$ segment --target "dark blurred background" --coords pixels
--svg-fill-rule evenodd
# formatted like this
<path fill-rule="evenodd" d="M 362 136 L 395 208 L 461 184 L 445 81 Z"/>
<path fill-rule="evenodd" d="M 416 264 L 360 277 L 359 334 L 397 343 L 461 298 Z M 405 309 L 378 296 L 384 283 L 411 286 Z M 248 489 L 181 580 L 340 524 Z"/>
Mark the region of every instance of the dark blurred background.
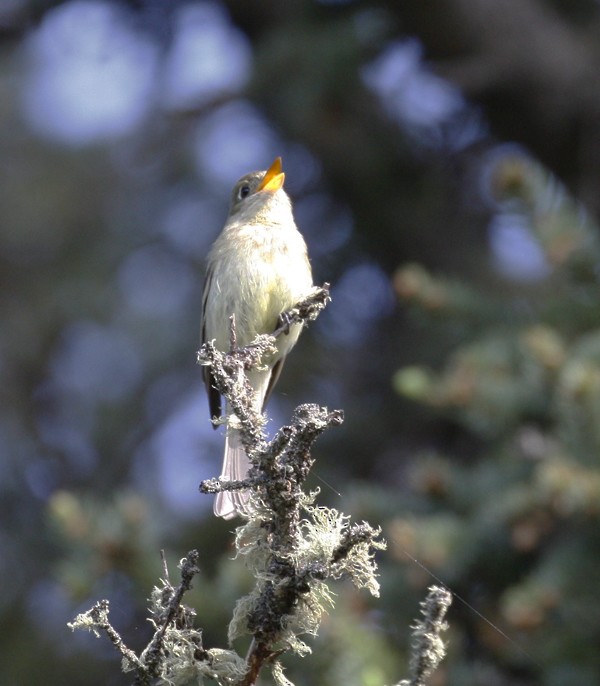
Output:
<path fill-rule="evenodd" d="M 379 557 L 383 598 L 375 601 L 341 583 L 310 657 L 285 661 L 295 684 L 376 686 L 405 677 L 410 624 L 429 585 L 439 578 L 459 595 L 450 611 L 449 656 L 430 683 L 441 685 L 592 686 L 600 683 L 600 597 L 595 583 L 600 567 L 600 254 L 600 6 L 596 0 L 463 0 L 230 2 L 179 0 L 0 0 L 0 579 L 0 684 L 129 684 L 111 645 L 67 628 L 67 622 L 100 598 L 110 598 L 112 620 L 132 649 L 147 642 L 146 599 L 162 574 L 161 548 L 176 582 L 176 563 L 193 546 L 201 551 L 202 574 L 187 601 L 196 607 L 207 647 L 224 646 L 233 604 L 251 583 L 240 560 L 232 561 L 232 523 L 214 519 L 211 498 L 198 494 L 198 482 L 219 473 L 223 437 L 210 426 L 200 371 L 195 364 L 205 255 L 224 222 L 231 187 L 239 176 L 282 157 L 298 224 L 309 245 L 316 283 L 331 282 L 333 302 L 300 339 L 267 410 L 276 429 L 302 401 L 345 409 L 346 423 L 319 440 L 311 486 L 321 489 L 320 502 L 382 527 L 390 548 Z"/>

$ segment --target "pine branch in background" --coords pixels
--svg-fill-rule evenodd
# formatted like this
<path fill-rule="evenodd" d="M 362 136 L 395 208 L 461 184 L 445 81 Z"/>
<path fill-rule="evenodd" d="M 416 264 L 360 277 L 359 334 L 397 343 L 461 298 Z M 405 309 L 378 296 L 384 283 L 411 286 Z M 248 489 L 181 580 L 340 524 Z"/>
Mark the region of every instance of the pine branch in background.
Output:
<path fill-rule="evenodd" d="M 328 582 L 347 579 L 378 597 L 379 589 L 374 552 L 386 548 L 379 531 L 367 523 L 351 524 L 348 517 L 335 510 L 314 505 L 317 493 L 306 493 L 302 488 L 313 464 L 312 446 L 322 432 L 343 422 L 342 412 L 305 404 L 296 409 L 289 424 L 281 428 L 270 442 L 263 431 L 264 418 L 253 411 L 252 395 L 244 373 L 272 351 L 276 336 L 284 334 L 290 323 L 314 319 L 329 299 L 327 286 L 287 313 L 274 335 L 258 337 L 251 345 L 222 354 L 209 342 L 198 353 L 199 364 L 210 365 L 215 386 L 235 410 L 244 444 L 252 465 L 247 479 L 237 482 L 214 479 L 201 483 L 202 493 L 216 493 L 224 489 L 242 488 L 251 490 L 248 520 L 236 529 L 236 550 L 256 578 L 253 590 L 237 602 L 229 628 L 229 649 L 205 649 L 201 631 L 194 627 L 195 611 L 183 604 L 183 598 L 199 569 L 200 554 L 193 549 L 180 563 L 181 581 L 178 587 L 171 586 L 166 567 L 161 586 L 154 589 L 150 601 L 150 620 L 155 630 L 152 639 L 139 656 L 129 649 L 108 620 L 108 601 L 100 601 L 91 610 L 78 616 L 69 626 L 106 635 L 122 656 L 122 669 L 135 672 L 135 685 L 200 683 L 207 677 L 221 684 L 254 685 L 264 667 L 269 666 L 277 684 L 291 684 L 284 675 L 280 657 L 288 651 L 304 656 L 312 651 L 303 637 L 316 634 L 325 608 L 334 604 Z M 425 622 L 415 627 L 415 655 L 411 669 L 419 678 L 410 683 L 420 684 L 440 660 L 444 650 L 438 636 L 449 600 L 437 591 L 426 601 Z M 241 636 L 251 636 L 251 645 L 245 659 L 230 647 Z M 235 327 L 232 321 L 232 343 L 235 339 Z"/>
<path fill-rule="evenodd" d="M 484 608 L 487 617 L 509 634 L 520 636 L 509 651 L 511 665 L 527 671 L 534 683 L 552 683 L 552 664 L 571 664 L 570 681 L 585 682 L 599 667 L 591 649 L 574 650 L 564 638 L 571 615 L 579 617 L 577 636 L 598 635 L 600 616 L 595 610 L 595 575 L 600 487 L 600 233 L 587 214 L 546 171 L 525 156 L 512 155 L 498 161 L 490 176 L 499 212 L 517 213 L 540 247 L 550 268 L 544 279 L 530 288 L 510 289 L 502 296 L 430 274 L 420 267 L 401 268 L 395 279 L 399 297 L 427 317 L 444 315 L 446 324 L 463 333 L 439 370 L 418 366 L 401 368 L 392 379 L 399 394 L 432 407 L 441 416 L 464 428 L 463 443 L 445 446 L 415 459 L 407 477 L 443 514 L 395 521 L 396 531 L 409 530 L 412 538 L 419 543 L 412 555 L 427 560 L 422 542 L 434 535 L 441 519 L 457 533 L 447 564 L 454 575 L 454 585 L 476 578 L 481 596 L 498 600 Z M 506 660 L 507 642 L 478 631 L 482 641 L 497 654 L 498 662 Z M 482 319 L 487 304 L 491 313 L 514 311 L 514 317 Z"/>
<path fill-rule="evenodd" d="M 420 367 L 408 367 L 398 371 L 394 378 L 394 386 L 399 393 L 436 407 L 452 410 L 477 431 L 500 430 L 524 415 L 539 415 L 547 410 L 552 387 L 593 383 L 594 374 L 588 358 L 596 356 L 596 344 L 590 334 L 600 323 L 598 304 L 600 300 L 600 249 L 599 232 L 584 212 L 540 166 L 527 158 L 514 155 L 501 160 L 491 175 L 492 191 L 500 204 L 522 213 L 553 269 L 548 278 L 548 288 L 515 298 L 477 291 L 465 283 L 430 274 L 424 268 L 414 265 L 402 266 L 395 275 L 396 292 L 404 302 L 432 316 L 443 316 L 450 325 L 463 325 L 463 343 L 450 355 L 443 371 L 437 374 Z"/>
<path fill-rule="evenodd" d="M 473 325 L 485 325 L 511 315 L 506 310 L 506 305 L 501 300 L 490 297 L 483 297 L 481 293 L 461 281 L 433 275 L 419 264 L 407 264 L 397 269 L 393 278 L 393 286 L 398 296 L 403 302 L 426 312 L 429 316 L 447 320 L 461 318 Z"/>
<path fill-rule="evenodd" d="M 557 268 L 571 270 L 571 276 L 577 281 L 591 280 L 597 285 L 597 277 L 594 273 L 600 258 L 600 239 L 597 227 L 581 205 L 577 204 L 555 178 L 551 176 L 545 168 L 530 158 L 516 154 L 507 156 L 496 163 L 491 176 L 491 193 L 501 205 L 508 206 L 523 214 L 550 264 Z"/>

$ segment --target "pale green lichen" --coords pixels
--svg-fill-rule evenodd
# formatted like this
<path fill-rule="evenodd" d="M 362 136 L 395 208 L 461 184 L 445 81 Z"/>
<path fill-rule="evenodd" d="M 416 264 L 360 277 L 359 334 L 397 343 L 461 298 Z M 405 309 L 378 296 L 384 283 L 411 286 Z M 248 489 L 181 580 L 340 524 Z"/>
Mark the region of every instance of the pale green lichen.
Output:
<path fill-rule="evenodd" d="M 411 654 L 409 664 L 411 676 L 410 680 L 402 680 L 396 686 L 424 686 L 426 680 L 437 668 L 445 656 L 446 646 L 440 634 L 447 629 L 445 617 L 452 600 L 452 595 L 447 588 L 432 585 L 428 590 L 428 594 L 425 600 L 420 603 L 422 619 L 416 621 L 412 627 Z"/>
<path fill-rule="evenodd" d="M 357 588 L 366 588 L 374 597 L 379 597 L 379 583 L 376 577 L 377 566 L 373 554 L 375 549 L 383 550 L 386 546 L 384 541 L 376 540 L 381 531 L 364 524 L 350 527 L 348 518 L 334 509 L 322 507 L 307 507 L 309 518 L 303 520 L 301 526 L 303 533 L 303 544 L 299 552 L 308 561 L 320 562 L 329 565 L 331 577 L 335 579 L 349 577 Z"/>
<path fill-rule="evenodd" d="M 247 523 L 237 529 L 236 542 L 239 554 L 243 555 L 257 582 L 253 590 L 237 602 L 228 633 L 230 643 L 240 636 L 260 631 L 269 632 L 264 625 L 269 625 L 270 617 L 283 605 L 281 600 L 293 595 L 290 611 L 280 618 L 276 631 L 271 630 L 270 637 L 276 647 L 305 655 L 310 652 L 310 648 L 299 636 L 307 634 L 316 635 L 323 613 L 334 604 L 326 579 L 349 578 L 359 588 L 366 588 L 375 596 L 379 591 L 373 551 L 385 547 L 385 543 L 376 540 L 380 532 L 365 524 L 350 526 L 348 518 L 334 509 L 304 504 L 303 509 L 306 516 L 279 548 L 274 550 L 265 520 L 253 513 Z"/>
<path fill-rule="evenodd" d="M 277 686 L 294 686 L 293 682 L 286 678 L 283 672 L 283 667 L 279 661 L 274 661 L 271 668 L 272 672 L 273 678 Z"/>
<path fill-rule="evenodd" d="M 70 622 L 66 625 L 72 630 L 86 630 L 94 634 L 98 638 L 100 637 L 99 624 L 98 619 L 92 616 L 93 609 L 77 615 L 73 622 Z M 106 613 L 104 621 L 108 621 L 108 613 Z"/>

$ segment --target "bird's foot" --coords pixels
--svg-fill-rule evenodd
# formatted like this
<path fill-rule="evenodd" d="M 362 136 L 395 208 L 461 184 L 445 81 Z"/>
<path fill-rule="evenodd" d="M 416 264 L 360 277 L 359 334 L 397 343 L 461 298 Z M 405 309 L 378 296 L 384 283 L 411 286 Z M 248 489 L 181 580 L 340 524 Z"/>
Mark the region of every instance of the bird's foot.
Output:
<path fill-rule="evenodd" d="M 284 334 L 288 335 L 290 331 L 290 327 L 293 322 L 291 317 L 288 312 L 283 312 L 278 316 L 277 326 L 277 330 L 281 329 Z"/>

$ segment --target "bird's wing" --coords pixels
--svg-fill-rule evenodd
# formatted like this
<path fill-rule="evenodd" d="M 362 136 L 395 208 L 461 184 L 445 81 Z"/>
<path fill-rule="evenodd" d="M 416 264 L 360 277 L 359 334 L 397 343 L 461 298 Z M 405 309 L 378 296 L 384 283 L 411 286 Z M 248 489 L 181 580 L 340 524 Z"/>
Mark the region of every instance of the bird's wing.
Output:
<path fill-rule="evenodd" d="M 272 369 L 263 401 L 263 410 L 277 382 L 281 373 L 285 360 L 285 356 L 277 360 Z"/>
<path fill-rule="evenodd" d="M 203 369 L 203 377 L 206 388 L 208 398 L 209 408 L 211 419 L 221 417 L 221 398 L 219 393 L 214 386 L 212 373 L 210 367 L 206 366 Z M 206 316 L 205 316 L 208 297 L 212 285 L 213 275 L 213 269 L 209 265 L 205 279 L 202 300 L 201 325 L 201 344 L 207 343 L 206 332 Z"/>

